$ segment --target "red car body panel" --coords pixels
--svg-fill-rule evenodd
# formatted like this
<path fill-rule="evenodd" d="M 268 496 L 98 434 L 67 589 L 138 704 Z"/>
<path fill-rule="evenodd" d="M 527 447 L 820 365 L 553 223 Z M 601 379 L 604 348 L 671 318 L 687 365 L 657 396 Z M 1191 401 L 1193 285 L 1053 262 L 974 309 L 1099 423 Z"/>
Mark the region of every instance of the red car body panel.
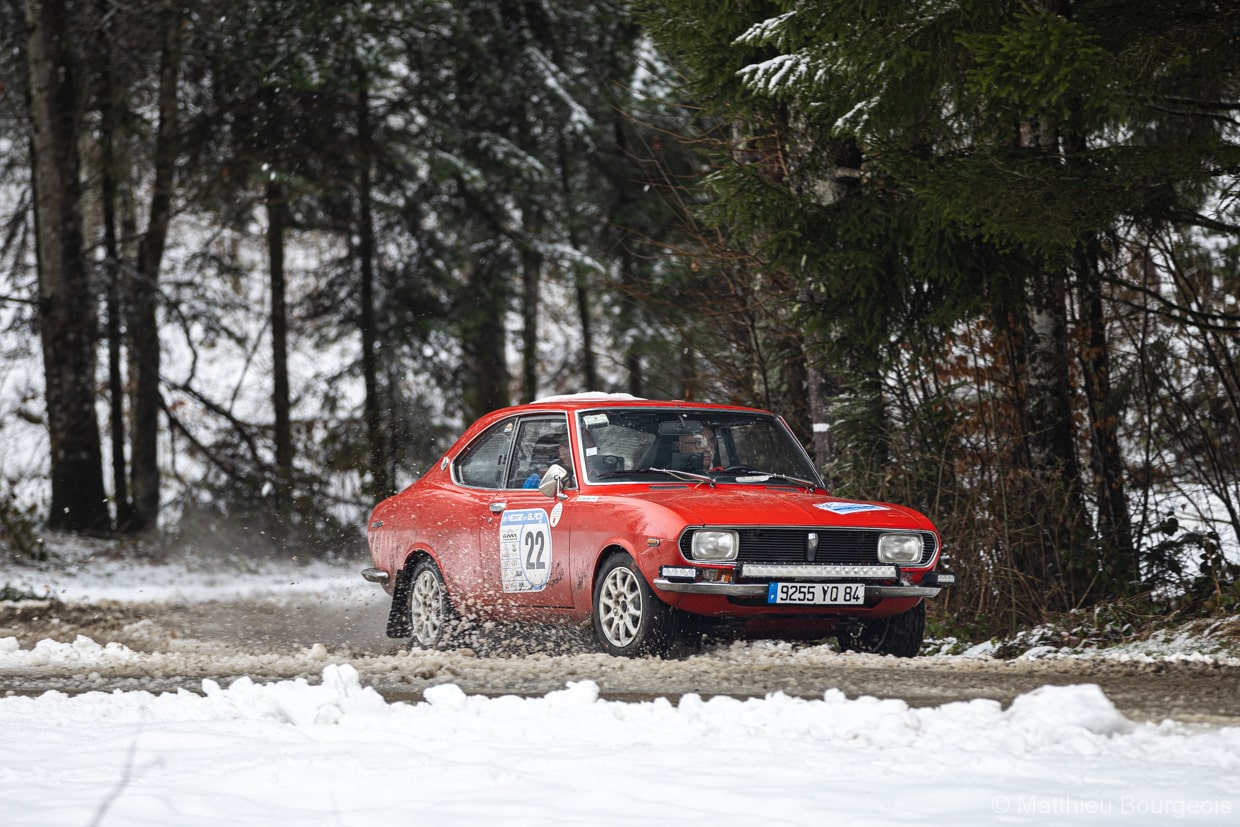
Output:
<path fill-rule="evenodd" d="M 722 480 L 715 482 L 671 479 L 607 482 L 587 479 L 580 413 L 602 409 L 686 411 L 720 415 L 772 415 L 755 409 L 684 402 L 649 401 L 598 395 L 582 395 L 498 410 L 479 419 L 412 485 L 375 506 L 367 535 L 376 579 L 391 594 L 401 574 L 417 556 L 428 555 L 438 566 L 454 605 L 462 612 L 479 617 L 536 620 L 583 620 L 590 617 L 596 571 L 605 557 L 619 549 L 631 555 L 659 599 L 685 612 L 709 617 L 751 620 L 756 628 L 789 629 L 799 626 L 828 629 L 841 618 L 887 617 L 914 608 L 922 596 L 891 596 L 852 606 L 778 605 L 721 594 L 667 590 L 661 566 L 697 567 L 699 582 L 713 571 L 735 583 L 741 573 L 736 563 L 687 560 L 679 545 L 682 534 L 694 527 L 723 527 L 737 530 L 785 527 L 824 533 L 840 530 L 923 532 L 933 536 L 933 549 L 925 559 L 903 566 L 885 584 L 916 588 L 938 563 L 941 542 L 932 521 L 914 510 L 887 503 L 864 503 L 831 497 L 824 489 L 775 478 L 765 482 Z M 564 419 L 573 449 L 573 474 L 578 485 L 564 490 L 562 499 L 552 499 L 535 488 L 480 488 L 463 484 L 453 472 L 458 462 L 483 435 L 532 415 Z M 519 526 L 510 520 L 535 520 L 549 542 L 546 580 L 536 589 L 517 591 L 505 587 L 501 548 L 506 536 L 510 547 Z"/>

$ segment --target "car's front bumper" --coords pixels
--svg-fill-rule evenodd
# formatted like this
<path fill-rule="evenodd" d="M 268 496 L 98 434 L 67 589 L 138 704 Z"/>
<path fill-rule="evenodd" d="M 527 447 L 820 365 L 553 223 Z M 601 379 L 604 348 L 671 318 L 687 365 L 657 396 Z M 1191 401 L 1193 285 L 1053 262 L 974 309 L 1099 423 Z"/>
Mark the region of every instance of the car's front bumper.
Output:
<path fill-rule="evenodd" d="M 692 565 L 669 565 L 660 567 L 659 576 L 651 582 L 655 588 L 668 592 L 698 595 L 716 595 L 741 599 L 766 598 L 771 582 L 864 582 L 866 604 L 889 598 L 936 598 L 943 587 L 954 585 L 955 576 L 934 571 L 923 573 L 920 583 L 910 583 L 897 566 L 892 564 L 854 565 L 834 565 L 791 563 L 761 563 L 743 562 L 732 572 L 715 572 Z"/>
<path fill-rule="evenodd" d="M 703 581 L 687 582 L 679 582 L 657 577 L 652 584 L 654 588 L 664 591 L 678 593 L 713 595 L 741 598 L 764 598 L 768 593 L 769 583 L 731 583 Z M 891 598 L 934 598 L 941 592 L 941 587 L 902 585 L 872 585 L 866 584 L 866 601 Z"/>

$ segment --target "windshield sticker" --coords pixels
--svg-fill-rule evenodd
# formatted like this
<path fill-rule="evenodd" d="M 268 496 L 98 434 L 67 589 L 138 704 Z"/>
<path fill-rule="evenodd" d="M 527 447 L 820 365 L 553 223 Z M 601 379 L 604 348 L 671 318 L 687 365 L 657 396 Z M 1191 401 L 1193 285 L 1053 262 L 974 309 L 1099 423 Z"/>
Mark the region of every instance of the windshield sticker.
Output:
<path fill-rule="evenodd" d="M 852 502 L 826 502 L 822 503 L 815 503 L 814 507 L 837 514 L 850 514 L 869 511 L 889 510 L 887 506 L 870 503 Z"/>
<path fill-rule="evenodd" d="M 582 421 L 586 428 L 591 429 L 607 426 L 609 423 L 608 415 L 601 413 L 587 414 L 582 416 Z"/>
<path fill-rule="evenodd" d="M 542 591 L 548 583 L 553 553 L 548 513 L 541 509 L 523 509 L 504 512 L 500 525 L 500 563 L 503 592 L 529 592 Z"/>

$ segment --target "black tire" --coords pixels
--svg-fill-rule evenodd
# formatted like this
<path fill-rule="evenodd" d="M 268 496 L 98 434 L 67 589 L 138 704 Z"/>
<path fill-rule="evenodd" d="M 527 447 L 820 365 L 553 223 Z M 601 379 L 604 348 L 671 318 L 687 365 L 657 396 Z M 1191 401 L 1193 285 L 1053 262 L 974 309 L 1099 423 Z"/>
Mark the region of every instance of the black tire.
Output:
<path fill-rule="evenodd" d="M 914 657 L 919 653 L 924 639 L 926 620 L 926 610 L 924 600 L 913 608 L 897 615 L 882 619 L 867 621 L 857 634 L 841 634 L 838 639 L 841 650 L 906 657 Z"/>
<path fill-rule="evenodd" d="M 594 586 L 592 620 L 596 639 L 606 653 L 618 656 L 663 655 L 668 653 L 676 641 L 675 615 L 672 609 L 656 597 L 628 553 L 617 553 L 608 558 L 599 570 Z"/>
<path fill-rule="evenodd" d="M 450 631 L 454 628 L 456 616 L 451 603 L 443 577 L 433 560 L 424 557 L 415 564 L 407 590 L 407 604 L 411 633 L 410 648 L 442 649 L 450 637 Z"/>

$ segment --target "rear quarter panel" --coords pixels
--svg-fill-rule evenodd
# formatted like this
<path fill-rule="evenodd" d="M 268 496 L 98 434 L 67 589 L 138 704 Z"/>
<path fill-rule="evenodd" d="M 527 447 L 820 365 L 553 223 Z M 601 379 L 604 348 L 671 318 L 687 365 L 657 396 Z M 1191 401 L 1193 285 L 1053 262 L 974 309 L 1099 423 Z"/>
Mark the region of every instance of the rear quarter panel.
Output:
<path fill-rule="evenodd" d="M 397 575 L 415 554 L 424 553 L 435 561 L 455 602 L 459 605 L 476 600 L 479 587 L 478 554 L 477 544 L 480 516 L 486 509 L 470 491 L 454 485 L 446 472 L 437 467 L 408 488 L 380 503 L 372 512 L 368 536 L 373 565 L 391 575 L 385 589 L 391 593 Z"/>

